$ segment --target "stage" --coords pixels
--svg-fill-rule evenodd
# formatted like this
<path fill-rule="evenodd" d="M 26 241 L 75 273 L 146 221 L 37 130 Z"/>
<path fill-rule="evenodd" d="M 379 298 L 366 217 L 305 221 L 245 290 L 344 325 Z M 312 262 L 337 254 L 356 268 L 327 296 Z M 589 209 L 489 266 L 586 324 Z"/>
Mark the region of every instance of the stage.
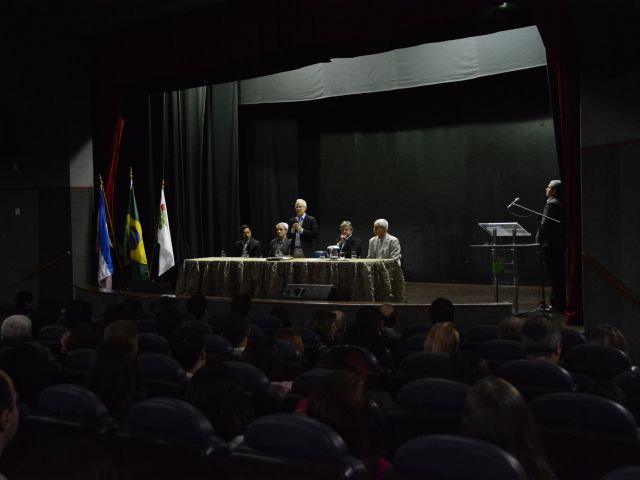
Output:
<path fill-rule="evenodd" d="M 461 330 L 477 324 L 494 324 L 504 317 L 512 314 L 513 287 L 501 286 L 499 290 L 499 302 L 494 302 L 493 286 L 489 284 L 455 284 L 406 282 L 406 302 L 395 303 L 398 313 L 398 329 L 402 330 L 406 326 L 429 321 L 428 307 L 432 300 L 439 296 L 446 297 L 454 303 L 456 310 L 455 322 Z M 375 305 L 379 303 L 361 302 L 260 299 L 254 299 L 250 316 L 266 316 L 275 305 L 281 305 L 287 308 L 294 322 L 301 324 L 318 308 L 343 310 L 349 316 L 354 315 L 358 308 L 364 305 Z M 109 291 L 95 287 L 75 286 L 76 297 L 89 301 L 94 308 L 94 314 L 98 316 L 109 306 L 131 297 L 139 298 L 147 309 L 162 296 L 175 297 L 182 311 L 188 297 L 173 294 L 137 293 L 121 290 Z M 541 290 L 539 286 L 520 286 L 518 291 L 519 295 L 519 314 L 523 315 L 540 307 L 541 297 Z M 209 301 L 209 315 L 228 312 L 230 298 L 208 297 Z M 547 288 L 546 299 L 549 292 Z"/>

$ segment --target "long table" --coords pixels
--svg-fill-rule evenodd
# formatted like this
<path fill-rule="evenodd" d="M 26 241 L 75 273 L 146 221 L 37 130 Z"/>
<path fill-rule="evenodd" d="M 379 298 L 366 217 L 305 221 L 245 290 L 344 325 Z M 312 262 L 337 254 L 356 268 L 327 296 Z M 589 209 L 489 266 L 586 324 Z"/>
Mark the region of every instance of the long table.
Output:
<path fill-rule="evenodd" d="M 405 281 L 401 268 L 394 259 L 355 259 L 339 260 L 317 259 L 295 259 L 275 261 L 268 261 L 264 259 L 224 257 L 185 259 L 177 282 L 176 294 L 181 295 L 201 294 L 206 296 L 229 297 L 239 293 L 246 293 L 255 298 L 279 298 L 286 284 L 313 284 L 332 285 L 336 288 L 339 300 L 374 302 L 405 302 Z"/>

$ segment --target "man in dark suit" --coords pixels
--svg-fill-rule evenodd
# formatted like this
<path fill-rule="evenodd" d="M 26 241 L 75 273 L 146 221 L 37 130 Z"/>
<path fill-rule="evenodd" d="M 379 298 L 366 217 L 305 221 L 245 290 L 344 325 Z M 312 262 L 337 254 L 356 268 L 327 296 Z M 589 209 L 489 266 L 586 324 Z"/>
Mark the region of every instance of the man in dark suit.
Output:
<path fill-rule="evenodd" d="M 238 257 L 247 257 L 258 258 L 262 256 L 262 248 L 260 242 L 252 237 L 252 232 L 250 226 L 246 225 L 242 225 L 240 228 L 241 240 L 238 240 L 234 245 L 233 256 Z"/>
<path fill-rule="evenodd" d="M 315 239 L 318 234 L 318 224 L 315 217 L 306 214 L 307 204 L 305 200 L 301 199 L 297 199 L 295 203 L 296 216 L 291 218 L 288 223 L 292 226 L 287 237 L 291 239 L 292 255 L 297 258 L 308 257 L 312 257 L 315 250 Z"/>
<path fill-rule="evenodd" d="M 340 247 L 339 253 L 344 253 L 345 258 L 351 258 L 354 253 L 358 259 L 361 255 L 362 248 L 360 239 L 353 236 L 353 227 L 350 221 L 345 220 L 340 225 L 340 237 L 337 242 L 338 247 Z"/>
<path fill-rule="evenodd" d="M 537 239 L 542 248 L 544 269 L 551 282 L 550 304 L 556 311 L 564 312 L 566 305 L 565 264 L 566 236 L 565 213 L 562 201 L 562 185 L 560 180 L 552 180 L 546 188 L 547 201 L 544 208 Z"/>

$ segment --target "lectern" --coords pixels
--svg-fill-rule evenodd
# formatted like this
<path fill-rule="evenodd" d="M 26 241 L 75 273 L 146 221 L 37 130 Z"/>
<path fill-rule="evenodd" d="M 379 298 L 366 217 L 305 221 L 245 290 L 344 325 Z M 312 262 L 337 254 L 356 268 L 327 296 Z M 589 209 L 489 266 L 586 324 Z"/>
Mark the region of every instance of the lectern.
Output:
<path fill-rule="evenodd" d="M 472 244 L 471 247 L 478 248 L 485 248 L 490 250 L 492 263 L 492 272 L 494 292 L 494 302 L 499 302 L 499 276 L 503 271 L 505 266 L 511 266 L 512 270 L 512 280 L 513 296 L 512 313 L 518 316 L 518 288 L 519 284 L 518 273 L 518 248 L 538 247 L 538 243 L 517 243 L 517 237 L 531 237 L 531 234 L 526 230 L 517 222 L 495 222 L 493 223 L 478 223 L 479 226 L 491 235 L 492 239 L 491 243 L 481 244 Z M 511 255 L 511 262 L 504 262 L 499 254 L 501 252 Z M 510 243 L 498 243 L 498 238 L 506 238 L 511 236 Z"/>

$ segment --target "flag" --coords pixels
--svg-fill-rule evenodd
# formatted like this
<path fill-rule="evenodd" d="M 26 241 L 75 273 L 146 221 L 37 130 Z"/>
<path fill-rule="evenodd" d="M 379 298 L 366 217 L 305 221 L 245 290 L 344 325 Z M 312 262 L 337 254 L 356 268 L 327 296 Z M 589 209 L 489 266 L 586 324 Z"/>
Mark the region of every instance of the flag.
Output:
<path fill-rule="evenodd" d="M 98 282 L 101 287 L 111 289 L 112 287 L 112 276 L 114 271 L 111 254 L 111 244 L 108 231 L 106 216 L 105 201 L 103 187 L 101 183 L 100 190 L 100 196 L 98 213 L 97 226 L 98 267 Z"/>
<path fill-rule="evenodd" d="M 125 232 L 124 247 L 128 252 L 128 256 L 131 261 L 131 275 L 133 279 L 149 279 L 149 270 L 144 245 L 141 226 L 136 202 L 132 178 L 130 184 L 129 206 L 125 224 Z"/>
<path fill-rule="evenodd" d="M 175 265 L 173 250 L 170 232 L 168 215 L 164 192 L 164 180 L 161 188 L 160 211 L 157 236 L 159 247 L 159 276 L 163 274 L 168 270 Z"/>

